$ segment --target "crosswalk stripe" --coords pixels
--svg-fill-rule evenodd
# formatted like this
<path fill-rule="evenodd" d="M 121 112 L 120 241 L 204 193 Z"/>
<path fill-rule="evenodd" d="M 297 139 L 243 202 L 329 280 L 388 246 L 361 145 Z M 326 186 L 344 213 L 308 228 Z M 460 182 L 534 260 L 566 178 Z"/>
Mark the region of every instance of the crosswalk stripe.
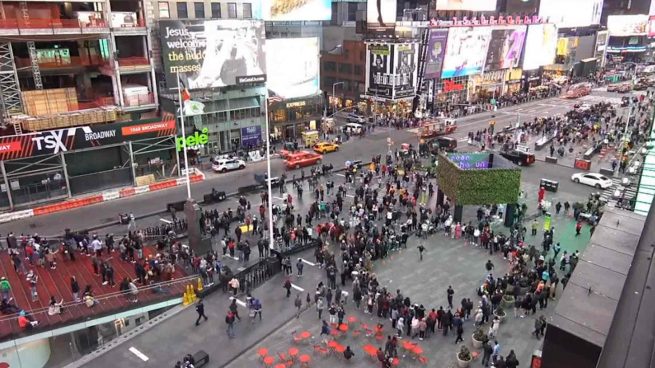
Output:
<path fill-rule="evenodd" d="M 236 303 L 241 306 L 244 307 L 246 307 L 246 303 L 241 300 L 236 298 L 232 296 L 228 298 L 231 300 L 229 301 L 234 300 L 236 300 Z"/>
<path fill-rule="evenodd" d="M 303 288 L 292 283 L 291 286 L 292 288 L 301 292 L 304 292 L 304 289 Z"/>

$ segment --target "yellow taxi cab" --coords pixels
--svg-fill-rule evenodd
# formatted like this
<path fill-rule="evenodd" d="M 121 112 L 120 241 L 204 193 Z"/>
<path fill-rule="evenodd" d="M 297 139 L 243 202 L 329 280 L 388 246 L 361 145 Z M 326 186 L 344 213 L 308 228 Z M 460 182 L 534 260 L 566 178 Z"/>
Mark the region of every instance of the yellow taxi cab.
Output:
<path fill-rule="evenodd" d="M 335 152 L 339 150 L 339 145 L 334 143 L 328 142 L 318 142 L 312 147 L 315 152 L 323 154 L 331 152 Z"/>

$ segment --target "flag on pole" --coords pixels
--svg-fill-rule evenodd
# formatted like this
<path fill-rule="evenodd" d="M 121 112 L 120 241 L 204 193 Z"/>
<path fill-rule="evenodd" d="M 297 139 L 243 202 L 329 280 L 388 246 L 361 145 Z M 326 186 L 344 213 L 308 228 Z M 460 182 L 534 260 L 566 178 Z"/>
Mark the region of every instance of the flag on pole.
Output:
<path fill-rule="evenodd" d="M 200 102 L 191 100 L 191 94 L 187 88 L 183 80 L 178 77 L 179 83 L 181 101 L 180 102 L 182 107 L 181 112 L 186 116 L 191 116 L 200 114 L 204 113 L 205 105 Z"/>

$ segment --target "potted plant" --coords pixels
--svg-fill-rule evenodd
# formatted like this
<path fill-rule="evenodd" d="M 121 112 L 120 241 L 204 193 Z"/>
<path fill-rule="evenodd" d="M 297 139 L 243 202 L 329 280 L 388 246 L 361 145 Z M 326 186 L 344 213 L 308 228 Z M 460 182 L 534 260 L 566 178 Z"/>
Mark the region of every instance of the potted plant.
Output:
<path fill-rule="evenodd" d="M 472 336 L 472 344 L 474 348 L 478 349 L 482 348 L 483 345 L 485 341 L 488 341 L 488 337 L 481 327 L 478 327 L 474 332 Z"/>
<path fill-rule="evenodd" d="M 464 345 L 461 345 L 459 352 L 457 353 L 457 357 L 458 367 L 462 368 L 466 368 L 469 367 L 472 357 L 471 353 L 468 348 Z"/>
<path fill-rule="evenodd" d="M 510 294 L 504 294 L 502 298 L 502 300 L 501 305 L 505 308 L 513 308 L 515 300 L 514 296 Z"/>
<path fill-rule="evenodd" d="M 497 316 L 501 323 L 503 322 L 506 316 L 506 312 L 505 312 L 503 307 L 502 306 L 498 306 L 493 313 L 496 318 Z"/>

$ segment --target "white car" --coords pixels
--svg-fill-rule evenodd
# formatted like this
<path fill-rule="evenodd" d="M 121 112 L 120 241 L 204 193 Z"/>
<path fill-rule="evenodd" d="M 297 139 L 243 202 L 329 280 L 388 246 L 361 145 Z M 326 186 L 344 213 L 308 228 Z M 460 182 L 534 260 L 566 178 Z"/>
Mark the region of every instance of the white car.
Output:
<path fill-rule="evenodd" d="M 246 166 L 245 162 L 242 160 L 234 158 L 229 159 L 220 159 L 214 162 L 212 166 L 213 171 L 222 173 L 233 170 L 240 170 L 245 168 Z"/>
<path fill-rule="evenodd" d="M 579 183 L 587 185 L 592 186 L 599 189 L 606 189 L 614 185 L 611 179 L 601 174 L 597 173 L 577 173 L 572 175 L 571 180 L 576 183 Z"/>

